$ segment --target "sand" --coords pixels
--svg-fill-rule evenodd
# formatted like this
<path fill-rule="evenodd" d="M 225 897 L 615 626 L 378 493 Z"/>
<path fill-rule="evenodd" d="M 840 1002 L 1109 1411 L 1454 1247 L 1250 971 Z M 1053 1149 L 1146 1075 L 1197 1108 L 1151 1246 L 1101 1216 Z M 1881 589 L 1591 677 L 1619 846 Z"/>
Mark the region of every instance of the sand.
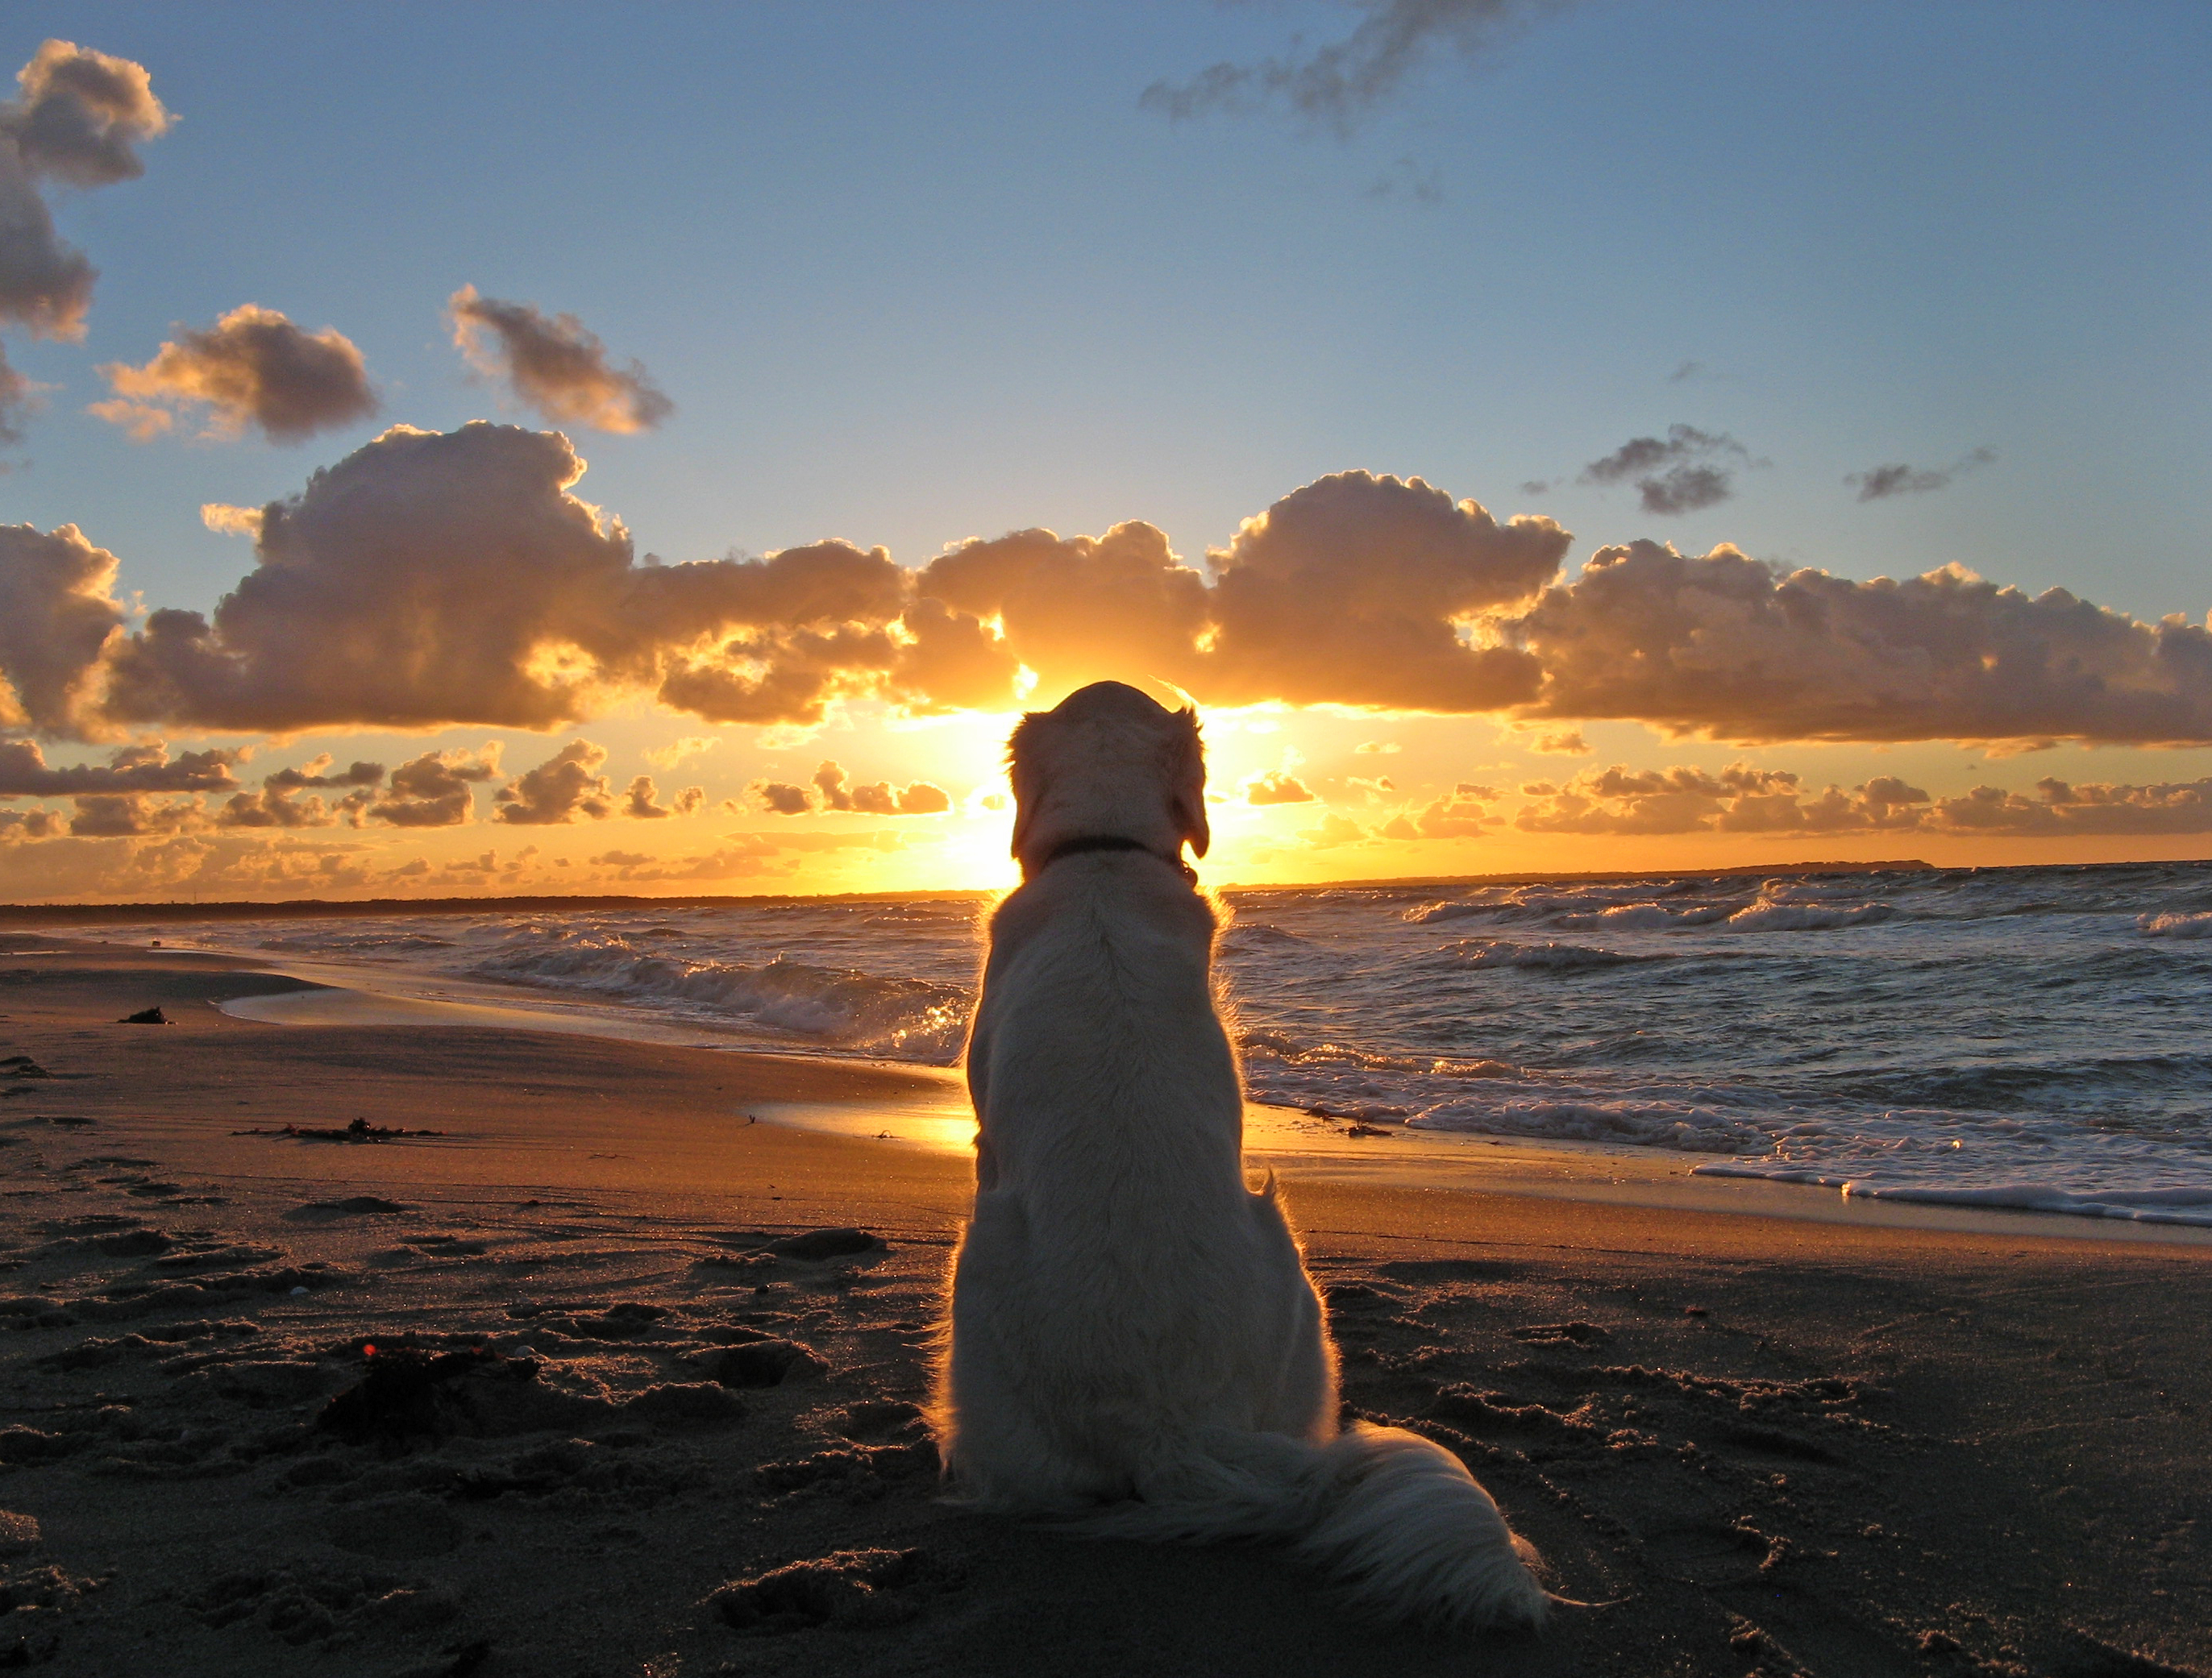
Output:
<path fill-rule="evenodd" d="M 1285 1174 L 1344 1352 L 1347 1408 L 1419 1428 L 1458 1450 L 1550 1560 L 1557 1590 L 1587 1601 L 1540 1639 L 1451 1639 L 1349 1619 L 1279 1549 L 1170 1550 L 1067 1539 L 944 1506 L 918 1416 L 940 1281 L 969 1185 L 963 1160 L 928 1148 L 746 1121 L 796 1103 L 895 1112 L 943 1095 L 940 1075 L 472 1026 L 283 1024 L 228 1017 L 210 1001 L 298 988 L 245 963 L 13 935 L 0 958 L 0 1049 L 52 1076 L 0 1064 L 0 1662 L 63 1674 L 481 1674 L 603 1678 L 739 1674 L 2010 1674 L 2095 1678 L 2212 1669 L 2212 1244 L 2087 1238 L 2059 1219 L 1875 1220 L 1815 1193 L 1741 1196 L 1638 1163 L 1504 1150 L 1482 1185 L 1442 1189 L 1325 1156 Z M 349 1144 L 284 1134 L 355 1122 L 433 1135 Z M 868 1231 L 864 1251 L 765 1251 L 822 1228 Z M 157 1004 L 174 1024 L 116 1023 Z"/>

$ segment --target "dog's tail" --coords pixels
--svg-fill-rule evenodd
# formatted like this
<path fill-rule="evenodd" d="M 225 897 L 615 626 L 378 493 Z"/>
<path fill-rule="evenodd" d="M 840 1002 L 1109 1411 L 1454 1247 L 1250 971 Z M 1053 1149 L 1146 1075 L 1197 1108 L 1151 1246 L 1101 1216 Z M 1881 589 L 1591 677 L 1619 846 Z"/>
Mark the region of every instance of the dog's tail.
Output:
<path fill-rule="evenodd" d="M 1540 1561 L 1533 1547 L 1512 1532 L 1493 1499 L 1451 1453 L 1432 1441 L 1400 1428 L 1356 1423 L 1332 1441 L 1318 1445 L 1282 1435 L 1208 1428 L 1151 1466 L 1136 1499 L 1084 1515 L 1067 1523 L 1076 1531 L 1159 1542 L 1206 1542 L 1240 1538 L 1282 1538 L 1333 1577 L 1353 1604 L 1385 1619 L 1419 1620 L 1452 1630 L 1540 1627 L 1550 1599 L 1531 1571 Z"/>

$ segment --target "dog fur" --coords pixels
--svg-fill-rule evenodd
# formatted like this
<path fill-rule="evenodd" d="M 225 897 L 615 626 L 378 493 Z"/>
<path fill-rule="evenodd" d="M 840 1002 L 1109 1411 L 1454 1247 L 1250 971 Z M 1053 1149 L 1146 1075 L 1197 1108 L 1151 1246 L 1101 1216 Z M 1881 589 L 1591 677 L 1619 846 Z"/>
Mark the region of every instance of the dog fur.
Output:
<path fill-rule="evenodd" d="M 1012 845 L 1026 881 L 997 909 L 966 1065 L 980 1129 L 975 1204 L 955 1262 L 950 1333 L 934 1419 L 956 1497 L 979 1509 L 1049 1519 L 1091 1533 L 1164 1541 L 1287 1538 L 1370 1612 L 1464 1628 L 1540 1624 L 1548 1599 L 1528 1570 L 1537 1558 L 1454 1455 L 1411 1432 L 1358 1423 L 1340 1432 L 1335 1348 L 1273 1184 L 1252 1193 L 1243 1178 L 1240 1070 L 1214 1004 L 1211 965 L 1217 918 L 1180 859 L 1207 850 L 1202 753 L 1194 712 L 1170 712 L 1135 688 L 1102 681 L 1022 722 L 1010 742 L 1017 814 Z M 1069 841 L 1102 839 L 1143 847 L 1060 851 Z"/>

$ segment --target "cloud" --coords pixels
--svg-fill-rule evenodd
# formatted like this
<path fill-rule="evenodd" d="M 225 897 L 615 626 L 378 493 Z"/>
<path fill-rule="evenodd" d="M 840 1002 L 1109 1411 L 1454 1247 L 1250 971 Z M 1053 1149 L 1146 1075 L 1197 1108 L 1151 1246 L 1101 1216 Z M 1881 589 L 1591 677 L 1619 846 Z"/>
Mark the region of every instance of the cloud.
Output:
<path fill-rule="evenodd" d="M 1352 0 L 1363 16 L 1348 36 L 1308 51 L 1244 64 L 1220 61 L 1186 82 L 1156 81 L 1139 94 L 1139 106 L 1179 122 L 1217 111 L 1243 112 L 1279 101 L 1311 125 L 1347 136 L 1411 81 L 1439 53 L 1454 52 L 1470 63 L 1479 62 L 1529 21 L 1564 9 L 1571 0 Z"/>
<path fill-rule="evenodd" d="M 579 815 L 602 821 L 614 812 L 613 796 L 608 777 L 596 772 L 609 755 L 604 748 L 580 738 L 562 748 L 550 758 L 509 782 L 495 797 L 495 819 L 514 825 L 555 825 L 573 822 Z"/>
<path fill-rule="evenodd" d="M 936 814 L 951 809 L 950 795 L 935 784 L 920 780 L 896 791 L 889 782 L 848 784 L 844 769 L 832 760 L 821 763 L 813 779 L 823 809 L 887 815 Z"/>
<path fill-rule="evenodd" d="M 42 809 L 26 811 L 0 810 L 0 845 L 57 837 L 65 830 L 62 819 L 53 812 Z"/>
<path fill-rule="evenodd" d="M 115 555 L 90 543 L 74 524 L 64 524 L 47 535 L 29 525 L 0 526 L 0 725 L 28 725 L 50 735 L 78 736 L 99 730 L 86 716 L 95 684 L 95 663 L 124 621 L 123 607 L 112 592 L 118 564 Z"/>
<path fill-rule="evenodd" d="M 1993 451 L 1983 446 L 1942 469 L 1917 469 L 1904 463 L 1882 464 L 1844 477 L 1844 483 L 1857 490 L 1856 500 L 1863 503 L 1903 495 L 1930 493 L 1948 488 L 1957 477 L 1995 462 L 1997 457 Z"/>
<path fill-rule="evenodd" d="M 1511 742 L 1522 749 L 1539 754 L 1577 756 L 1589 754 L 1590 749 L 1580 729 L 1540 730 L 1516 736 Z"/>
<path fill-rule="evenodd" d="M 817 810 L 889 815 L 909 815 L 942 813 L 951 809 L 951 798 L 944 790 L 928 782 L 916 781 L 900 790 L 886 781 L 870 784 L 853 784 L 842 766 L 832 760 L 820 763 L 810 785 L 803 786 L 761 778 L 748 784 L 746 794 L 758 809 L 780 815 L 798 815 Z"/>
<path fill-rule="evenodd" d="M 1543 694 L 1525 715 L 1563 718 L 1638 719 L 1669 732 L 1754 742 L 1796 739 L 1875 742 L 1937 739 L 2155 744 L 2212 743 L 2212 634 L 2177 617 L 2145 624 L 2055 588 L 2033 598 L 1951 566 L 1906 580 L 1848 581 L 1811 568 L 1785 573 L 1723 544 L 1700 559 L 1649 541 L 1600 549 L 1571 583 L 1550 589 L 1510 633 L 1545 669 Z"/>
<path fill-rule="evenodd" d="M 627 530 L 568 493 L 585 468 L 562 435 L 475 422 L 445 434 L 398 427 L 313 476 L 300 495 L 267 506 L 255 541 L 258 567 L 220 602 L 212 615 L 163 609 L 110 651 L 104 715 L 119 721 L 275 731 L 339 725 L 430 729 L 461 722 L 550 730 L 591 714 L 621 693 L 656 688 L 665 703 L 724 721 L 818 722 L 831 699 L 876 685 L 897 660 L 887 627 L 902 608 L 904 577 L 884 553 L 827 542 L 757 560 L 636 565 Z"/>
<path fill-rule="evenodd" d="M 722 742 L 719 736 L 685 736 L 658 749 L 649 750 L 643 754 L 647 761 L 663 770 L 672 769 L 690 758 L 702 755 L 718 748 Z"/>
<path fill-rule="evenodd" d="M 392 771 L 387 797 L 368 808 L 369 818 L 406 828 L 465 825 L 471 819 L 473 809 L 472 785 L 492 779 L 499 772 L 500 744 L 493 741 L 477 753 L 459 748 L 427 752 Z"/>
<path fill-rule="evenodd" d="M 1197 642 L 1208 626 L 1208 595 L 1205 574 L 1183 565 L 1160 530 L 1133 521 L 1114 526 L 1101 536 L 1060 537 L 1046 530 L 1029 530 L 963 542 L 931 562 L 915 580 L 915 595 L 939 609 L 924 616 L 927 633 L 908 663 L 905 681 L 940 703 L 1010 707 L 1018 668 L 1036 672 L 1042 690 L 1056 694 L 1101 679 L 1157 676 L 1180 682 L 1194 674 Z M 982 627 L 986 621 L 997 625 L 998 639 Z"/>
<path fill-rule="evenodd" d="M 1696 376 L 1704 371 L 1704 363 L 1695 360 L 1686 360 L 1680 362 L 1668 377 L 1667 382 L 1673 384 L 1682 383 Z"/>
<path fill-rule="evenodd" d="M 618 850 L 611 850 L 605 852 L 588 858 L 588 863 L 596 866 L 630 867 L 647 865 L 655 862 L 655 857 L 649 853 L 624 851 Z"/>
<path fill-rule="evenodd" d="M 633 360 L 624 370 L 611 366 L 604 344 L 572 314 L 544 315 L 535 306 L 481 297 L 472 285 L 465 285 L 449 300 L 455 344 L 478 373 L 506 380 L 518 397 L 555 423 L 581 424 L 611 433 L 631 433 L 655 427 L 673 411 L 673 403 L 650 383 L 644 368 Z"/>
<path fill-rule="evenodd" d="M 1579 482 L 1603 486 L 1634 478 L 1644 512 L 1669 516 L 1718 505 L 1733 495 L 1732 466 L 1717 463 L 1730 457 L 1749 458 L 1744 446 L 1725 433 L 1709 433 L 1686 425 L 1674 424 L 1664 439 L 1650 436 L 1635 437 L 1609 455 L 1586 465 Z"/>
<path fill-rule="evenodd" d="M 311 336 L 279 312 L 247 303 L 220 318 L 213 327 L 201 330 L 180 329 L 143 368 L 114 362 L 100 368 L 117 396 L 91 405 L 89 412 L 125 428 L 141 442 L 170 429 L 176 409 L 198 406 L 210 411 L 204 436 L 234 439 L 251 424 L 273 442 L 290 443 L 372 416 L 379 406 L 359 350 L 333 327 Z"/>
<path fill-rule="evenodd" d="M 170 120 L 140 64 L 50 39 L 18 73 L 19 96 L 0 106 L 0 320 L 21 324 L 38 336 L 68 340 L 82 338 L 96 273 L 84 254 L 60 239 L 40 185 L 46 180 L 78 187 L 94 187 L 135 178 L 143 172 L 135 147 L 165 132 Z"/>
<path fill-rule="evenodd" d="M 0 798 L 78 797 L 82 795 L 228 791 L 239 785 L 232 769 L 243 754 L 222 748 L 186 753 L 170 760 L 164 743 L 157 741 L 124 747 L 113 751 L 106 766 L 49 766 L 40 747 L 33 741 L 0 739 Z"/>
<path fill-rule="evenodd" d="M 1402 751 L 1402 746 L 1396 742 L 1369 741 L 1358 743 L 1354 748 L 1355 754 L 1395 754 Z"/>
<path fill-rule="evenodd" d="M 1516 647 L 1473 645 L 1462 627 L 1530 597 L 1554 575 L 1571 537 L 1550 518 L 1522 515 L 1502 525 L 1473 500 L 1458 502 L 1423 482 L 1352 472 L 1321 478 L 1245 521 L 1228 548 L 1209 553 L 1216 570 L 1209 647 L 1182 684 L 1217 705 L 1277 700 L 1448 712 L 1486 710 L 1535 696 L 1539 669 Z"/>
<path fill-rule="evenodd" d="M 1340 813 L 1331 812 L 1325 815 L 1317 827 L 1299 830 L 1298 838 L 1312 849 L 1328 849 L 1370 839 L 1374 836 L 1358 821 Z"/>
<path fill-rule="evenodd" d="M 1298 778 L 1286 771 L 1275 770 L 1256 776 L 1247 781 L 1244 788 L 1248 803 L 1255 805 L 1290 804 L 1315 802 L 1316 795 Z"/>
<path fill-rule="evenodd" d="M 811 789 L 786 783 L 766 779 L 757 779 L 747 785 L 746 792 L 761 808 L 769 813 L 782 815 L 796 815 L 806 814 L 815 807 Z"/>
<path fill-rule="evenodd" d="M 263 510 L 220 503 L 205 503 L 200 506 L 201 521 L 206 529 L 214 534 L 258 537 L 263 524 Z"/>
<path fill-rule="evenodd" d="M 46 388 L 29 379 L 9 364 L 3 346 L 0 346 L 0 447 L 12 446 L 24 440 L 20 422 L 40 406 L 39 393 Z"/>
<path fill-rule="evenodd" d="M 2075 785 L 2050 777 L 2037 781 L 2033 797 L 1983 785 L 1962 797 L 1941 800 L 1934 806 L 1930 825 L 1952 833 L 2020 837 L 2192 835 L 2212 832 L 2212 777 L 2191 782 L 2138 785 L 2096 783 Z"/>
<path fill-rule="evenodd" d="M 704 788 L 696 785 L 684 788 L 668 807 L 658 804 L 658 786 L 650 776 L 641 774 L 631 780 L 624 794 L 623 814 L 635 819 L 656 819 L 694 815 L 704 806 Z"/>
<path fill-rule="evenodd" d="M 1538 801 L 1523 806 L 1514 816 L 1514 826 L 1528 833 L 1639 835 L 1670 834 L 1713 829 L 1739 801 L 1782 801 L 1795 808 L 1799 778 L 1793 773 L 1736 764 L 1715 775 L 1687 765 L 1639 772 L 1621 766 L 1582 772 L 1559 791 L 1541 783 L 1523 790 L 1536 794 Z M 1770 811 L 1766 821 L 1747 817 L 1739 830 L 1764 831 L 1776 825 Z"/>
<path fill-rule="evenodd" d="M 1496 790 L 1482 784 L 1461 783 L 1451 792 L 1431 802 L 1413 818 L 1413 830 L 1420 836 L 1429 838 L 1479 837 L 1486 827 L 1499 825 L 1488 810 L 1488 803 L 1498 797 Z M 1402 816 L 1390 827 L 1396 827 L 1405 820 Z M 1390 835 L 1411 837 L 1410 833 Z"/>
<path fill-rule="evenodd" d="M 204 827 L 207 821 L 201 802 L 194 798 L 156 803 L 143 794 L 94 794 L 76 798 L 69 831 L 72 837 L 124 837 L 178 833 Z"/>
<path fill-rule="evenodd" d="M 358 827 L 374 806 L 385 772 L 382 764 L 357 760 L 337 773 L 330 754 L 321 754 L 300 767 L 280 769 L 263 778 L 261 792 L 234 794 L 217 813 L 215 822 L 221 827 L 295 828 L 329 827 L 341 822 Z M 346 789 L 345 796 L 328 803 L 312 789 Z"/>

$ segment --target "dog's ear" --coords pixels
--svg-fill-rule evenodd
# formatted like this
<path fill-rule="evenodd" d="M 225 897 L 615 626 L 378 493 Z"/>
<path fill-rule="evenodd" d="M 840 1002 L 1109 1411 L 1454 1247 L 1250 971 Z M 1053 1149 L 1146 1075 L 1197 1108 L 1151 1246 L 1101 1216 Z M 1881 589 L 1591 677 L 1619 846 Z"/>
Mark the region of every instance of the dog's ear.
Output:
<path fill-rule="evenodd" d="M 1210 829 L 1205 806 L 1205 773 L 1202 743 L 1194 706 L 1175 713 L 1178 729 L 1176 761 L 1170 780 L 1170 812 L 1182 839 L 1188 842 L 1194 857 L 1204 858 L 1210 845 Z"/>
<path fill-rule="evenodd" d="M 1015 800 L 1016 812 L 1010 847 L 1011 855 L 1019 860 L 1026 836 L 1035 817 L 1038 803 L 1035 759 L 1040 748 L 1042 735 L 1048 723 L 1048 712 L 1025 712 L 1008 740 L 1008 760 L 1011 770 L 1010 781 Z"/>

